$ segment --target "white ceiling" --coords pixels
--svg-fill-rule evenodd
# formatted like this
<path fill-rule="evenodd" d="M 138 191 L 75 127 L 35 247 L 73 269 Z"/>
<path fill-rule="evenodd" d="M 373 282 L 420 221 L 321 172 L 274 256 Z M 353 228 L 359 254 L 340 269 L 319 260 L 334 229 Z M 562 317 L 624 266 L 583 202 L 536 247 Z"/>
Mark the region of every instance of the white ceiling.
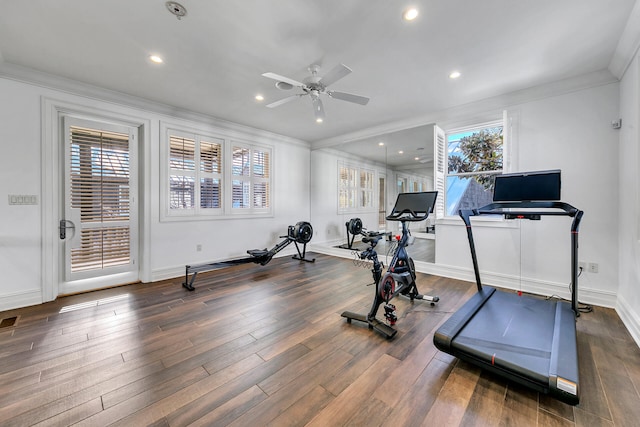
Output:
<path fill-rule="evenodd" d="M 312 142 L 328 139 L 482 99 L 608 68 L 636 0 L 448 0 L 444 1 L 340 0 L 179 0 L 189 14 L 180 21 L 167 11 L 164 0 L 98 1 L 76 0 L 0 0 L 0 62 L 26 67 L 233 122 Z M 261 76 L 268 71 L 302 81 L 308 74 L 307 68 L 314 63 L 322 64 L 320 75 L 342 62 L 354 71 L 334 84 L 331 89 L 371 97 L 370 103 L 364 106 L 324 97 L 325 123 L 316 124 L 309 96 L 275 108 L 265 108 L 265 104 L 292 94 L 275 88 L 274 81 Z M 409 23 L 401 19 L 402 10 L 411 3 L 420 8 L 419 19 Z M 161 66 L 151 64 L 147 58 L 154 52 L 166 60 Z M 450 80 L 447 75 L 455 69 L 463 74 L 458 80 Z M 255 93 L 262 93 L 266 99 L 262 104 L 254 100 Z"/>

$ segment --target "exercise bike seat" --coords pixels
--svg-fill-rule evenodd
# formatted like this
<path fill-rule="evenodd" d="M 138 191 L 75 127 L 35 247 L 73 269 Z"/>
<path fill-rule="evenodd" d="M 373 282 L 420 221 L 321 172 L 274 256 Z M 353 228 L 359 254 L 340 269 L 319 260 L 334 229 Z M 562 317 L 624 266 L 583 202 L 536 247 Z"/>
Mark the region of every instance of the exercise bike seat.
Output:
<path fill-rule="evenodd" d="M 380 239 L 381 240 L 383 236 L 381 235 L 375 235 L 371 236 L 366 236 L 362 238 L 362 242 L 365 243 L 372 243 L 374 247 Z"/>

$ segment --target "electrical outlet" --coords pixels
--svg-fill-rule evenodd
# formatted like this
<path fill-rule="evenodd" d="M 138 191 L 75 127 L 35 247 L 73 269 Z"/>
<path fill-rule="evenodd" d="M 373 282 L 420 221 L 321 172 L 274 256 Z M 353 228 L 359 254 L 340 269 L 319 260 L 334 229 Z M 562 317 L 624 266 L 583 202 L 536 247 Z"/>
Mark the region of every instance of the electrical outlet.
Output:
<path fill-rule="evenodd" d="M 587 266 L 586 262 L 582 261 L 579 261 L 578 266 L 581 271 L 586 271 L 587 267 Z"/>
<path fill-rule="evenodd" d="M 196 246 L 196 249 L 199 253 L 202 249 L 202 246 L 203 245 L 199 244 Z"/>
<path fill-rule="evenodd" d="M 588 271 L 592 273 L 598 273 L 598 264 L 596 263 L 590 262 L 588 265 Z"/>

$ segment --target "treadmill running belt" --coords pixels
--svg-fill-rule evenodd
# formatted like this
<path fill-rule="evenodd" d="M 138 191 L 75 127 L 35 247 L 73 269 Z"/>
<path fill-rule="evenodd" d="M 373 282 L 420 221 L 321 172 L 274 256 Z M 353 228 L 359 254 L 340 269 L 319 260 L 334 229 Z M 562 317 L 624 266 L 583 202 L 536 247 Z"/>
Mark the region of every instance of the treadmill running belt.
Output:
<path fill-rule="evenodd" d="M 551 351 L 555 321 L 556 302 L 525 296 L 520 296 L 512 293 L 496 292 L 473 317 L 454 339 L 452 345 L 457 349 L 494 366 L 511 370 L 518 366 L 519 374 L 537 382 L 548 382 Z"/>

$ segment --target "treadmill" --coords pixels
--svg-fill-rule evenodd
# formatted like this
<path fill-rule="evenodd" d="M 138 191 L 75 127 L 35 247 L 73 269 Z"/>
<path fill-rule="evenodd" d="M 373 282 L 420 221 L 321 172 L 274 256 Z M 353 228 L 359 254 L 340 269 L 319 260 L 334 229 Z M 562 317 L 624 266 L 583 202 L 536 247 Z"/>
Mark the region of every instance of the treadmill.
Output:
<path fill-rule="evenodd" d="M 440 350 L 537 391 L 551 396 L 570 405 L 579 404 L 579 378 L 576 332 L 576 319 L 579 315 L 578 304 L 578 231 L 583 212 L 568 204 L 560 201 L 560 170 L 500 175 L 496 177 L 493 203 L 475 210 L 460 210 L 459 214 L 466 226 L 478 292 L 445 322 L 434 334 L 434 344 Z M 470 217 L 483 215 L 501 215 L 508 219 L 520 219 L 539 220 L 544 216 L 571 216 L 571 302 L 529 296 L 481 285 Z"/>

